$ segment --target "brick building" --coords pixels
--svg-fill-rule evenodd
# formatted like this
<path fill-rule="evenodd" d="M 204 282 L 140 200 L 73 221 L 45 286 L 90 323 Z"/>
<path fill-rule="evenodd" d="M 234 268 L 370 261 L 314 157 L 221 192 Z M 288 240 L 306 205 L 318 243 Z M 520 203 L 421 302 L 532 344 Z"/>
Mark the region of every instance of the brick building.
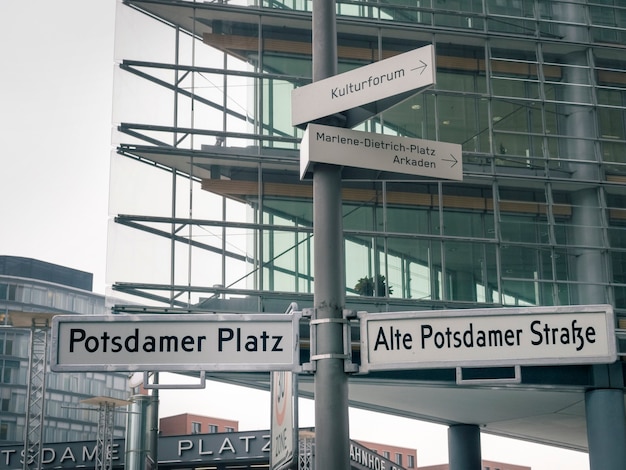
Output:
<path fill-rule="evenodd" d="M 486 460 L 482 460 L 482 470 L 531 470 L 531 467 L 511 464 Z M 449 470 L 449 464 L 442 464 L 440 465 L 436 465 L 420 467 L 419 470 Z"/>
<path fill-rule="evenodd" d="M 210 433 L 233 432 L 238 432 L 238 421 L 224 419 L 213 417 L 185 413 L 178 415 L 162 418 L 160 420 L 160 434 L 164 436 Z"/>
<path fill-rule="evenodd" d="M 359 440 L 356 441 L 362 445 L 384 457 L 407 469 L 413 469 L 417 468 L 417 450 L 415 449 L 389 445 Z"/>

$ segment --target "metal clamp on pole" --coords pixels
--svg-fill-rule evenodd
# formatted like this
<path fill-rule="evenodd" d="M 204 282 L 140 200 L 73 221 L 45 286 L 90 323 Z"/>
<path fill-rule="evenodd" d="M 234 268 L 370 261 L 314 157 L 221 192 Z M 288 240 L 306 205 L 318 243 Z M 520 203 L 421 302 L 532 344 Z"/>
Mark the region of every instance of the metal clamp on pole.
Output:
<path fill-rule="evenodd" d="M 356 312 L 349 310 L 343 310 L 343 318 L 334 318 L 310 319 L 310 362 L 302 365 L 303 371 L 312 372 L 316 370 L 315 364 L 317 360 L 324 359 L 344 359 L 344 371 L 348 373 L 355 373 L 359 371 L 358 364 L 352 363 L 351 338 L 351 328 L 350 319 L 355 318 Z M 321 324 L 329 324 L 332 323 L 341 324 L 343 327 L 343 353 L 335 353 L 317 354 L 317 326 Z M 303 316 L 312 316 L 312 309 L 303 309 Z"/>

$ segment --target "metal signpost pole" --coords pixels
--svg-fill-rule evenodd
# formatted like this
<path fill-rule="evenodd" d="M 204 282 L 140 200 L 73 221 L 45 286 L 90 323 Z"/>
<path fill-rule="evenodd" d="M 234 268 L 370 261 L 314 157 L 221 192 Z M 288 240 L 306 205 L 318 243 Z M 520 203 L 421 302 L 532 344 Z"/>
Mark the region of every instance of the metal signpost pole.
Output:
<path fill-rule="evenodd" d="M 348 384 L 344 368 L 343 327 L 342 322 L 345 299 L 345 266 L 343 244 L 341 188 L 341 174 L 339 165 L 321 164 L 316 166 L 313 177 L 314 231 L 314 272 L 315 286 L 314 305 L 315 309 L 314 318 L 317 330 L 317 337 L 315 365 L 315 441 L 316 445 L 315 468 L 319 470 L 346 470 L 350 469 L 349 454 Z M 316 0 L 312 2 L 313 62 L 313 82 L 337 74 L 337 46 L 335 0 Z"/>

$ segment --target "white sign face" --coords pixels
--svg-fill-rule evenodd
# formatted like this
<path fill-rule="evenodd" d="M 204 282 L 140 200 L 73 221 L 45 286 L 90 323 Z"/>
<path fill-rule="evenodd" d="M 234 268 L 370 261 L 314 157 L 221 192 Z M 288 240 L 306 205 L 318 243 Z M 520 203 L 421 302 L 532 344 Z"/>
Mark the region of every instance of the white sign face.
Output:
<path fill-rule="evenodd" d="M 116 315 L 94 316 L 63 315 L 54 317 L 52 323 L 52 353 L 51 370 L 56 371 L 168 371 L 193 370 L 218 371 L 254 371 L 295 370 L 299 369 L 298 315 L 270 314 L 171 314 L 167 315 Z"/>
<path fill-rule="evenodd" d="M 273 470 L 284 468 L 292 463 L 296 456 L 295 447 L 296 440 L 295 409 L 295 399 L 294 394 L 295 374 L 289 371 L 278 371 L 271 374 L 271 415 L 271 445 L 270 468 Z"/>
<path fill-rule="evenodd" d="M 300 169 L 301 179 L 304 178 L 313 163 L 325 163 L 390 172 L 423 176 L 442 179 L 462 180 L 462 145 L 449 143 L 363 132 L 329 126 L 309 124 L 301 142 L 300 151 Z"/>
<path fill-rule="evenodd" d="M 361 314 L 361 340 L 362 362 L 361 371 L 376 370 L 434 368 L 465 366 L 500 366 L 597 363 L 613 363 L 616 359 L 616 341 L 612 307 L 608 305 L 587 306 L 516 308 L 408 312 Z"/>
<path fill-rule="evenodd" d="M 434 50 L 432 44 L 404 53 L 297 88 L 292 91 L 292 125 L 296 126 L 406 92 L 430 86 L 435 83 Z"/>

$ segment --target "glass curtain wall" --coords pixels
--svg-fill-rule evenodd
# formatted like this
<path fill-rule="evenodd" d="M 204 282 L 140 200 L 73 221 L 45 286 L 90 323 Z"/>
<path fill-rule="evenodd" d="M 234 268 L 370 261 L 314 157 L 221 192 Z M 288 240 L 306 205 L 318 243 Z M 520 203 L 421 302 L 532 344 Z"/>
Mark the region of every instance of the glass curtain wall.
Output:
<path fill-rule="evenodd" d="M 432 43 L 436 48 L 437 85 L 358 125 L 359 130 L 462 144 L 464 181 L 456 182 L 403 177 L 346 179 L 343 184 L 347 303 L 368 311 L 457 307 L 613 303 L 619 313 L 626 308 L 626 210 L 626 60 L 622 54 L 626 30 L 626 7 L 611 1 L 483 0 L 337 1 L 339 71 L 345 71 Z M 291 126 L 291 90 L 311 82 L 310 0 L 279 1 L 176 2 L 126 1 L 118 9 L 116 58 L 118 63 L 114 112 L 116 151 L 112 157 L 111 214 L 108 280 L 115 297 L 126 295 L 129 302 L 161 307 L 210 308 L 227 305 L 261 311 L 281 311 L 294 300 L 306 306 L 313 294 L 312 182 L 298 180 L 298 147 L 303 132 Z"/>

